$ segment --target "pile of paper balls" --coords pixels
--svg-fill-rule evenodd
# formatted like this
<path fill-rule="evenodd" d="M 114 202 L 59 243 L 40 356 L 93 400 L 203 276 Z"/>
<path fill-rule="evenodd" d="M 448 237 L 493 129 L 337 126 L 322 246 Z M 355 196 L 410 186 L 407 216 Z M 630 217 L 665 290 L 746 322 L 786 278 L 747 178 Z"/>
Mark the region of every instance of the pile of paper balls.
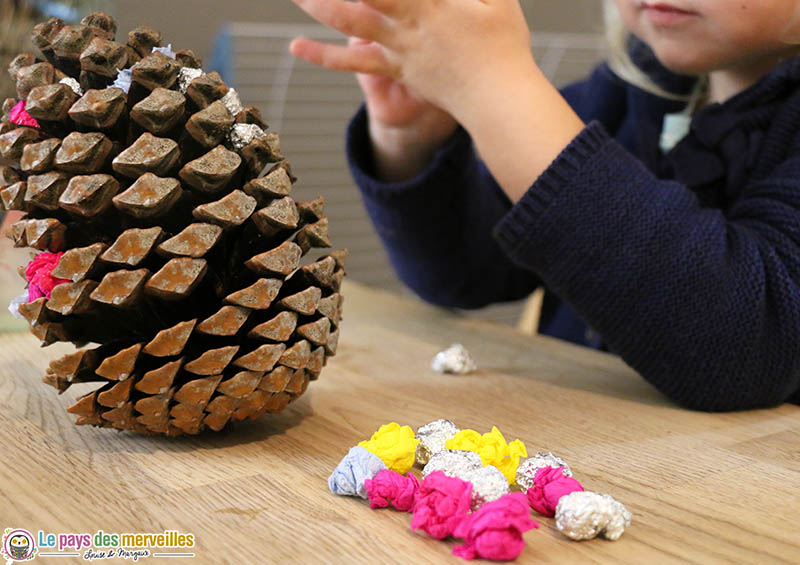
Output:
<path fill-rule="evenodd" d="M 585 491 L 565 461 L 551 452 L 540 452 L 529 458 L 525 446 L 519 439 L 508 443 L 496 427 L 484 434 L 468 429 L 460 430 L 450 420 L 438 420 L 420 427 L 415 434 L 412 428 L 394 422 L 381 426 L 371 438 L 350 449 L 329 478 L 329 488 L 333 494 L 356 496 L 369 500 L 371 508 L 391 508 L 412 513 L 411 529 L 423 531 L 437 539 L 460 538 L 463 543 L 454 547 L 453 553 L 466 559 L 513 560 L 520 554 L 525 545 L 522 533 L 540 526 L 531 516 L 531 509 L 544 516 L 555 517 L 556 528 L 572 540 L 586 540 L 600 535 L 609 540 L 617 540 L 631 522 L 631 512 L 609 495 Z M 415 464 L 421 467 L 421 480 L 411 472 Z"/>

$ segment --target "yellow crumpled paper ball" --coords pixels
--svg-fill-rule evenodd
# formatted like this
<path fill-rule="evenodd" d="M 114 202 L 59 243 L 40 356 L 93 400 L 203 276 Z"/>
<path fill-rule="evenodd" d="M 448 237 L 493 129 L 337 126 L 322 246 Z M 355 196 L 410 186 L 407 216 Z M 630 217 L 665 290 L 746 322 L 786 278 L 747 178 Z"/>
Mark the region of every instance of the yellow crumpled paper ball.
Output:
<path fill-rule="evenodd" d="M 467 450 L 479 453 L 483 466 L 492 465 L 498 468 L 504 474 L 511 485 L 516 483 L 516 471 L 521 457 L 527 457 L 527 452 L 524 443 L 519 440 L 515 440 L 508 444 L 503 436 L 496 426 L 493 426 L 492 431 L 482 435 L 477 431 L 468 429 L 462 430 L 452 438 L 446 441 L 446 448 L 456 450 Z"/>
<path fill-rule="evenodd" d="M 370 440 L 361 442 L 357 445 L 363 447 L 380 458 L 386 465 L 391 470 L 404 475 L 414 466 L 416 449 L 419 440 L 415 438 L 415 434 L 410 426 L 400 426 L 396 421 L 381 426 L 372 436 Z"/>

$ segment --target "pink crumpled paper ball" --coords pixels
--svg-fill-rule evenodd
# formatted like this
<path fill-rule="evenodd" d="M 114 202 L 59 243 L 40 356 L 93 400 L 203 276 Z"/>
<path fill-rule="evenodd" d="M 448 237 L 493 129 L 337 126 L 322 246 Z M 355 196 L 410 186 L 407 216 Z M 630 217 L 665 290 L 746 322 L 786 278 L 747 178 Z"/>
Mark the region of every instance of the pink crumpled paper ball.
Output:
<path fill-rule="evenodd" d="M 46 252 L 42 252 L 35 256 L 25 269 L 25 276 L 29 284 L 28 289 L 30 302 L 42 297 L 50 298 L 53 288 L 59 284 L 71 282 L 70 280 L 53 277 L 50 272 L 58 265 L 63 252 L 54 253 Z"/>
<path fill-rule="evenodd" d="M 453 534 L 457 526 L 467 515 L 470 510 L 472 495 L 472 484 L 457 478 L 449 477 L 440 471 L 435 471 L 425 477 L 418 490 L 411 526 L 413 530 L 421 529 L 436 539 L 443 539 Z"/>
<path fill-rule="evenodd" d="M 530 510 L 525 495 L 519 492 L 506 494 L 496 500 L 485 504 L 461 521 L 454 531 L 454 536 L 464 538 L 464 544 L 453 547 L 453 554 L 469 560 L 477 557 L 492 560 L 513 560 L 520 554 L 525 545 L 522 534 L 531 529 L 538 528 L 539 524 L 530 517 Z"/>
<path fill-rule="evenodd" d="M 416 476 L 410 474 L 406 476 L 388 469 L 383 469 L 373 479 L 365 480 L 365 486 L 370 502 L 370 508 L 385 508 L 391 505 L 402 511 L 412 511 L 420 484 Z"/>
<path fill-rule="evenodd" d="M 18 125 L 39 128 L 40 126 L 36 120 L 26 111 L 26 100 L 21 100 L 10 110 L 9 121 Z"/>
<path fill-rule="evenodd" d="M 550 517 L 555 516 L 555 510 L 561 497 L 573 492 L 584 490 L 580 483 L 572 477 L 565 476 L 562 471 L 563 468 L 543 467 L 538 470 L 534 478 L 534 485 L 525 492 L 531 508 L 538 513 Z"/>

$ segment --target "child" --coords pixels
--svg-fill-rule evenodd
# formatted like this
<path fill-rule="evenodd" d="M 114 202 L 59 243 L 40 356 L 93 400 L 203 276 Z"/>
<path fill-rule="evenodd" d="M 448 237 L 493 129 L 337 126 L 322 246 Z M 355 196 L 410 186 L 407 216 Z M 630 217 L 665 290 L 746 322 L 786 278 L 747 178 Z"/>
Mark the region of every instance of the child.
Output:
<path fill-rule="evenodd" d="M 329 69 L 356 71 L 367 100 L 347 131 L 351 167 L 374 223 L 401 278 L 424 299 L 446 306 L 479 307 L 490 302 L 522 298 L 542 283 L 547 289 L 540 332 L 611 349 L 671 399 L 687 407 L 702 410 L 731 410 L 772 406 L 786 401 L 800 403 L 800 56 L 800 25 L 795 24 L 800 5 L 796 0 L 617 0 L 607 7 L 610 26 L 621 21 L 629 32 L 628 51 L 611 58 L 623 81 L 603 64 L 587 80 L 558 91 L 543 77 L 530 52 L 528 28 L 516 0 L 293 0 L 317 20 L 355 38 L 343 47 L 297 38 L 291 45 L 292 53 Z"/>

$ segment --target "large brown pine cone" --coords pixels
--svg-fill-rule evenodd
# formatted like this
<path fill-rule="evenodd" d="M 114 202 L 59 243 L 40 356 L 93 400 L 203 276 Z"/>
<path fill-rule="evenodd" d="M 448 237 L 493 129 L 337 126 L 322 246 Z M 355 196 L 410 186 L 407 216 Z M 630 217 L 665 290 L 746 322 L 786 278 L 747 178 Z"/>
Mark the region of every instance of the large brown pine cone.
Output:
<path fill-rule="evenodd" d="M 78 416 L 76 423 L 171 435 L 221 429 L 229 423 L 279 411 L 303 393 L 337 349 L 342 303 L 340 288 L 347 251 L 334 251 L 314 261 L 305 256 L 313 248 L 330 248 L 322 198 L 298 203 L 289 195 L 295 178 L 280 151 L 278 134 L 267 132 L 257 108 L 242 108 L 235 91 L 226 86 L 217 73 L 204 74 L 191 50 L 171 55 L 156 51 L 162 37 L 146 25 L 129 32 L 127 43 L 115 42 L 116 23 L 105 14 L 95 12 L 73 27 L 54 18 L 35 27 L 33 38 L 45 59 L 22 53 L 8 67 L 18 95 L 40 127 L 19 126 L 8 117 L 17 100 L 5 100 L 0 128 L 0 200 L 3 208 L 28 212 L 10 231 L 16 245 L 63 254 L 52 276 L 69 281 L 53 288 L 52 295 L 23 305 L 20 310 L 43 345 L 69 340 L 82 348 L 51 363 L 44 380 L 62 392 L 74 383 L 97 382 L 101 385 L 68 409 Z M 130 91 L 111 86 L 121 69 L 131 69 Z"/>

